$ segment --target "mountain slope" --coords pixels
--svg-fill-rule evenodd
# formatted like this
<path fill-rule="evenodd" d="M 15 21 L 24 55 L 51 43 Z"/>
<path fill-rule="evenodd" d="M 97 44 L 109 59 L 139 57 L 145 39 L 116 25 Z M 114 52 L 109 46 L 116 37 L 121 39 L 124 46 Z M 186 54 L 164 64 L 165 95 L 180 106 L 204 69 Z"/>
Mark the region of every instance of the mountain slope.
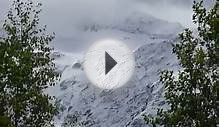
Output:
<path fill-rule="evenodd" d="M 59 52 L 54 53 L 55 62 L 62 76 L 59 85 L 49 88 L 46 92 L 56 97 L 57 99 L 56 104 L 59 108 L 59 114 L 54 118 L 56 126 L 60 126 L 61 124 L 67 116 L 78 116 L 78 123 L 83 123 L 90 127 L 123 127 L 127 126 L 134 127 L 142 127 L 146 126 L 141 117 L 142 113 L 146 112 L 153 114 L 154 112 L 152 107 L 162 106 L 166 107 L 164 99 L 162 98 L 163 92 L 163 87 L 159 80 L 159 72 L 164 69 L 169 68 L 174 69 L 178 68 L 176 57 L 172 54 L 172 48 L 171 43 L 175 43 L 176 32 L 181 30 L 181 27 L 175 27 L 176 24 L 172 24 L 164 21 L 149 16 L 145 18 L 130 17 L 135 18 L 126 22 L 126 24 L 119 24 L 109 25 L 112 27 L 101 27 L 94 31 L 87 28 L 85 32 L 90 35 L 96 35 L 93 37 L 99 38 L 103 37 L 101 33 L 113 33 L 117 31 L 117 37 L 124 40 L 124 34 L 130 38 L 138 37 L 134 40 L 140 42 L 145 42 L 145 38 L 137 38 L 140 36 L 146 36 L 152 38 L 156 34 L 159 39 L 151 39 L 137 48 L 134 52 L 135 58 L 136 60 L 135 73 L 132 79 L 124 86 L 120 88 L 112 90 L 104 90 L 96 87 L 88 81 L 83 71 L 83 61 L 82 57 L 71 53 Z M 161 37 L 164 35 L 166 30 L 166 35 L 170 34 L 174 36 L 168 36 L 165 38 Z M 170 28 L 168 33 L 167 29 L 160 29 L 163 28 Z M 144 32 L 139 32 L 139 28 Z M 152 20 L 151 24 L 147 21 Z M 133 30 L 137 30 L 134 33 Z M 132 41 L 135 39 L 129 39 Z"/>
<path fill-rule="evenodd" d="M 138 126 L 142 121 L 138 119 L 136 121 L 136 117 L 144 111 L 148 109 L 153 105 L 157 104 L 160 106 L 165 104 L 161 97 L 162 93 L 162 86 L 159 82 L 158 75 L 161 69 L 168 68 L 177 68 L 176 58 L 171 54 L 171 41 L 165 41 L 161 42 L 147 44 L 141 47 L 135 51 L 136 63 L 136 72 L 132 80 L 123 87 L 115 90 L 102 90 L 90 84 L 87 80 L 83 72 L 83 69 L 80 62 L 77 62 L 72 65 L 59 66 L 62 76 L 61 83 L 55 87 L 49 90 L 51 95 L 54 94 L 57 98 L 57 103 L 60 109 L 60 114 L 56 118 L 57 121 L 62 122 L 64 118 L 68 115 L 77 113 L 81 117 L 81 121 L 86 121 L 88 126 L 100 127 L 105 126 L 105 127 L 132 126 Z M 57 60 L 57 64 L 63 64 L 63 59 L 59 61 Z M 62 56 L 67 58 L 71 58 L 73 56 Z"/>

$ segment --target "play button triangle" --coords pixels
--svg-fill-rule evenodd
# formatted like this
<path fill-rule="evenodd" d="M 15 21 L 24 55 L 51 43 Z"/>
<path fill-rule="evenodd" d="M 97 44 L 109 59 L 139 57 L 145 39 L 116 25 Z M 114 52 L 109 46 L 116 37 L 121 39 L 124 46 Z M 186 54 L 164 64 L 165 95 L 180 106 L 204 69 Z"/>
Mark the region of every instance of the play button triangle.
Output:
<path fill-rule="evenodd" d="M 105 75 L 109 74 L 108 73 L 117 63 L 106 51 L 105 53 Z"/>

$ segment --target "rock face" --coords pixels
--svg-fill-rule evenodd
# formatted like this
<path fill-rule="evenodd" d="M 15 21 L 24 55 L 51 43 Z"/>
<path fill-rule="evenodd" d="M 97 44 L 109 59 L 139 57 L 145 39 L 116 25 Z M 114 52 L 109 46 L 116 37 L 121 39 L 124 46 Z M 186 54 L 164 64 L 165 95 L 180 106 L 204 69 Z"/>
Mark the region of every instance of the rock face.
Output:
<path fill-rule="evenodd" d="M 112 90 L 106 90 L 98 88 L 91 84 L 87 79 L 84 73 L 82 63 L 83 65 L 83 60 L 72 55 L 63 53 L 58 54 L 57 52 L 53 55 L 58 56 L 55 62 L 59 71 L 62 75 L 59 85 L 49 88 L 46 92 L 51 95 L 54 95 L 57 99 L 56 104 L 59 108 L 59 114 L 54 119 L 57 127 L 63 123 L 64 119 L 70 116 L 78 116 L 77 122 L 87 127 L 143 127 L 147 126 L 142 118 L 142 113 L 147 113 L 154 114 L 155 110 L 154 107 L 168 107 L 162 97 L 163 95 L 163 87 L 159 80 L 159 74 L 161 70 L 170 68 L 173 69 L 178 69 L 178 66 L 176 58 L 172 53 L 172 48 L 171 43 L 175 42 L 172 36 L 165 36 L 168 38 L 156 40 L 152 42 L 148 42 L 142 45 L 134 51 L 136 63 L 135 68 L 135 73 L 132 78 L 127 84 L 120 88 Z M 160 28 L 165 25 L 172 27 L 174 29 L 170 29 L 170 33 L 173 34 L 177 31 L 181 31 L 174 27 L 177 24 L 170 24 L 164 21 L 161 21 L 150 16 L 145 18 L 131 19 L 126 24 L 120 25 L 114 25 L 121 30 L 128 31 L 136 30 L 139 28 L 138 32 L 127 34 L 129 37 L 137 36 L 143 31 L 151 29 L 158 37 L 165 35 L 160 32 L 158 27 L 153 29 L 153 27 L 160 25 Z M 129 23 L 137 27 L 129 28 Z M 150 17 L 152 25 L 148 24 Z M 137 41 L 144 41 L 141 37 Z M 154 33 L 147 36 L 153 37 Z M 167 31 L 166 35 L 170 35 Z"/>

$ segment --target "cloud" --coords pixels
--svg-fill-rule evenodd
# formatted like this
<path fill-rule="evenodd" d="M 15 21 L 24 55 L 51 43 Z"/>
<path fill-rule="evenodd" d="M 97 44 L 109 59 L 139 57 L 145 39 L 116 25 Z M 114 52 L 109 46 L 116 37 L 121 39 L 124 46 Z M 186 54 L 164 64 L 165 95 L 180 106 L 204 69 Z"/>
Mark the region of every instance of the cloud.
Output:
<path fill-rule="evenodd" d="M 61 34 L 60 30 L 63 30 L 65 35 L 71 33 L 73 29 L 77 29 L 81 24 L 93 23 L 102 24 L 106 24 L 116 22 L 122 19 L 134 11 L 139 11 L 150 14 L 158 18 L 166 20 L 172 22 L 178 22 L 185 26 L 191 26 L 192 22 L 191 21 L 192 10 L 190 6 L 186 5 L 182 5 L 182 6 L 178 3 L 172 2 L 168 0 L 168 2 L 164 2 L 163 0 L 159 0 L 159 2 L 154 2 L 151 0 L 147 1 L 139 0 L 61 0 L 63 1 L 57 0 L 52 0 L 42 1 L 43 5 L 42 20 L 54 31 L 58 31 Z"/>
<path fill-rule="evenodd" d="M 177 22 L 181 24 L 186 27 L 193 27 L 191 18 L 192 14 L 192 0 L 35 0 L 43 4 L 42 8 L 43 10 L 41 14 L 41 23 L 46 24 L 48 27 L 49 31 L 56 33 L 56 38 L 69 43 L 73 43 L 72 41 L 79 44 L 74 44 L 78 47 L 81 47 L 83 44 L 78 43 L 77 40 L 73 40 L 73 35 L 76 36 L 79 34 L 77 30 L 81 25 L 94 23 L 99 24 L 110 24 L 118 21 L 123 19 L 131 13 L 140 11 L 146 14 L 149 14 L 155 17 L 171 22 Z M 10 7 L 11 1 L 7 0 L 0 0 L 0 23 L 4 19 L 8 9 Z M 210 5 L 212 0 L 210 0 L 205 4 Z"/>
<path fill-rule="evenodd" d="M 134 11 L 141 11 L 145 13 L 148 13 L 156 17 L 172 22 L 178 22 L 185 26 L 191 26 L 192 22 L 191 23 L 192 8 L 191 10 L 193 0 L 135 0 L 65 0 L 59 1 L 61 0 L 36 0 L 44 4 L 43 5 L 42 20 L 47 24 L 52 27 L 52 29 L 56 30 L 60 30 L 60 27 L 64 27 L 65 29 L 72 28 L 81 24 L 85 22 L 110 23 L 115 21 L 121 19 L 130 13 Z M 7 11 L 6 11 L 10 4 L 9 0 L 0 0 L 0 12 L 1 10 L 0 16 L 1 16 L 0 20 L 2 20 Z M 208 6 L 213 0 L 209 0 L 209 1 L 205 2 Z"/>
<path fill-rule="evenodd" d="M 124 0 L 77 0 L 79 1 L 73 0 L 74 1 L 68 0 L 61 0 L 63 1 L 57 0 L 49 0 L 47 1 L 42 1 L 43 5 L 44 3 L 43 9 L 43 13 L 42 15 L 45 22 L 49 23 L 52 21 L 60 24 L 58 25 L 60 26 L 55 26 L 52 28 L 62 26 L 66 27 L 66 29 L 74 29 L 74 27 L 79 26 L 86 23 L 93 22 L 100 24 L 105 23 L 111 23 L 115 21 L 120 19 L 135 9 L 130 5 L 130 2 L 124 2 Z"/>
<path fill-rule="evenodd" d="M 192 22 L 191 21 L 192 10 L 191 8 L 192 4 L 192 0 L 155 0 L 157 1 L 151 0 L 61 0 L 63 1 L 57 0 L 36 0 L 43 3 L 43 7 L 42 18 L 43 22 L 49 26 L 54 30 L 60 30 L 60 26 L 66 30 L 70 29 L 74 29 L 74 27 L 87 22 L 105 23 L 109 23 L 114 22 L 121 19 L 130 13 L 134 11 L 141 11 L 145 13 L 148 13 L 156 17 L 172 22 L 178 22 L 185 26 L 191 26 Z M 10 4 L 9 0 L 1 0 L 0 3 L 1 12 L 0 15 L 2 20 L 7 11 L 6 11 Z M 207 2 L 208 5 L 211 2 Z"/>

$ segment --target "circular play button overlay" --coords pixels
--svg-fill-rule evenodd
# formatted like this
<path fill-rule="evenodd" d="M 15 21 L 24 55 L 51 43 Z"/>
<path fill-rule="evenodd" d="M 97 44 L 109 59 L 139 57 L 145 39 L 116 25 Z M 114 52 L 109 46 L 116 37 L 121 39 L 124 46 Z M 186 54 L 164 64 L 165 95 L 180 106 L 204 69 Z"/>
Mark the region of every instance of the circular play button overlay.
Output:
<path fill-rule="evenodd" d="M 85 72 L 89 80 L 95 85 L 101 88 L 106 89 L 114 89 L 123 86 L 131 77 L 134 71 L 134 69 L 135 63 L 133 54 L 131 50 L 122 42 L 117 40 L 112 40 L 108 39 L 106 40 L 102 40 L 95 43 L 89 48 L 85 56 L 84 62 L 84 66 Z"/>

